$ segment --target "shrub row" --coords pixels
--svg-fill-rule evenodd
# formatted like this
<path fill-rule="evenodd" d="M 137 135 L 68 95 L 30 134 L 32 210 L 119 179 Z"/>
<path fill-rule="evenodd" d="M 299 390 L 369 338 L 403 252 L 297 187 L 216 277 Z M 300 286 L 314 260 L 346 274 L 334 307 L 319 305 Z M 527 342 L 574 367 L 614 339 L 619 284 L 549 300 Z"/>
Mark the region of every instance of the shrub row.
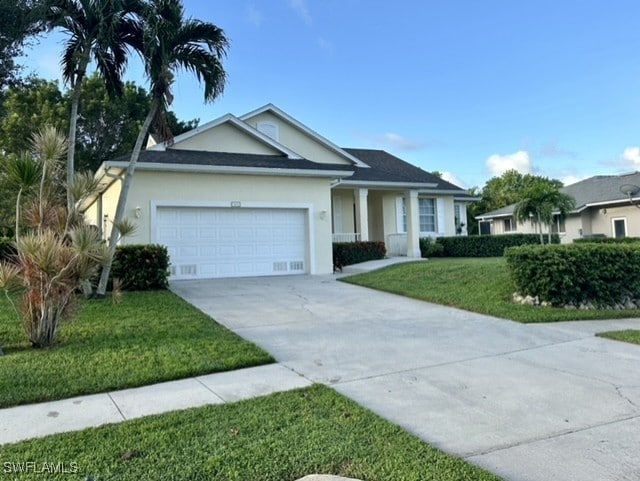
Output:
<path fill-rule="evenodd" d="M 546 301 L 556 306 L 571 304 L 591 303 L 597 306 L 610 306 L 628 299 L 640 299 L 640 246 L 629 244 L 613 244 L 581 243 L 577 244 L 550 246 L 523 246 L 506 249 L 505 255 L 509 273 L 518 293 L 523 295 L 538 296 L 541 301 Z"/>
<path fill-rule="evenodd" d="M 433 238 L 428 237 L 424 237 L 419 239 L 419 244 L 422 258 L 438 257 L 443 255 L 444 247 L 441 243 L 436 242 Z"/>
<path fill-rule="evenodd" d="M 164 289 L 168 288 L 169 264 L 169 256 L 166 246 L 150 244 L 142 244 L 140 245 L 126 245 L 117 247 L 111 273 L 112 278 L 118 278 L 122 284 L 123 290 L 151 290 Z"/>
<path fill-rule="evenodd" d="M 383 259 L 386 254 L 386 248 L 384 242 L 372 241 L 355 242 L 333 243 L 333 259 L 334 267 L 339 268 L 349 265 L 372 260 Z"/>
<path fill-rule="evenodd" d="M 523 245 L 540 244 L 540 238 L 538 234 L 505 234 L 503 235 L 466 236 L 444 237 L 437 238 L 437 243 L 443 246 L 442 256 L 447 257 L 498 257 L 503 256 L 505 248 Z M 551 243 L 558 244 L 560 241 L 558 234 L 552 234 L 551 239 Z M 545 244 L 548 240 L 548 237 L 545 233 L 544 238 Z"/>
<path fill-rule="evenodd" d="M 623 237 L 619 238 L 603 237 L 584 237 L 579 239 L 576 239 L 572 242 L 577 243 L 595 243 L 618 244 L 622 243 L 623 244 L 636 243 L 640 242 L 640 238 L 636 237 Z"/>

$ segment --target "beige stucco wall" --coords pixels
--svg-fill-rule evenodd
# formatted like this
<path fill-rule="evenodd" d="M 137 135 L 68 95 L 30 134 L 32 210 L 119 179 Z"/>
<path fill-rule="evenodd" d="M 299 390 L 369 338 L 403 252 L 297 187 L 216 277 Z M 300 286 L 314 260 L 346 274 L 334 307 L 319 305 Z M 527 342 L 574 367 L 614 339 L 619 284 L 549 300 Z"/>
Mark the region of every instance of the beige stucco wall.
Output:
<path fill-rule="evenodd" d="M 318 142 L 287 122 L 269 112 L 264 112 L 244 121 L 256 129 L 259 122 L 266 121 L 274 123 L 278 126 L 279 134 L 278 142 L 286 146 L 306 159 L 316 162 L 351 165 L 351 162 Z"/>
<path fill-rule="evenodd" d="M 354 213 L 354 194 L 352 189 L 332 189 L 332 198 L 334 199 L 332 203 L 332 213 L 335 233 L 354 233 L 355 226 Z"/>
<path fill-rule="evenodd" d="M 619 218 L 626 219 L 627 231 L 627 236 L 632 237 L 640 237 L 640 209 L 634 206 L 627 205 L 603 208 L 593 208 L 589 209 L 589 214 L 591 221 L 592 234 L 604 234 L 608 237 L 614 237 L 612 220 Z"/>
<path fill-rule="evenodd" d="M 270 146 L 252 137 L 229 123 L 223 123 L 217 127 L 204 131 L 185 140 L 174 144 L 172 148 L 190 150 L 224 152 L 273 155 L 282 153 Z"/>
<path fill-rule="evenodd" d="M 110 221 L 114 219 L 122 184 L 120 180 L 114 180 L 107 190 L 86 209 L 84 213 L 85 220 L 88 224 L 96 226 L 103 230 L 102 235 L 103 239 L 108 239 L 111 233 L 112 225 Z M 109 220 L 105 223 L 104 218 L 100 219 L 99 204 L 102 201 L 102 216 L 107 215 Z M 126 212 L 126 216 L 135 221 L 133 212 Z"/>
<path fill-rule="evenodd" d="M 257 203 L 265 207 L 300 207 L 309 205 L 312 239 L 310 239 L 313 251 L 309 253 L 315 260 L 309 259 L 309 265 L 315 265 L 315 274 L 331 273 L 333 269 L 331 237 L 331 218 L 330 179 L 323 178 L 282 177 L 241 175 L 220 175 L 201 173 L 152 172 L 137 170 L 126 206 L 126 215 L 137 223 L 136 233 L 123 240 L 123 243 L 132 244 L 153 242 L 155 237 L 151 224 L 153 202 L 162 202 L 166 205 L 184 205 L 205 206 L 209 203 L 224 203 L 229 206 L 232 201 L 238 201 L 243 204 Z M 120 189 L 116 187 L 106 192 L 103 210 L 112 217 L 115 212 L 115 203 L 111 202 L 112 192 Z M 141 217 L 136 219 L 134 215 L 136 206 L 141 207 Z"/>

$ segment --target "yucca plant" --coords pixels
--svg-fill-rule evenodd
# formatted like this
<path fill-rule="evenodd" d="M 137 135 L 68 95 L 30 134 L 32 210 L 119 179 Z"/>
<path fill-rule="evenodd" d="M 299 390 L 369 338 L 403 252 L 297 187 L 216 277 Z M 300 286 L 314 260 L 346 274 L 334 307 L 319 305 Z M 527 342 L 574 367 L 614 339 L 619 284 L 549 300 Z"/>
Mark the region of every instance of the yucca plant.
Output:
<path fill-rule="evenodd" d="M 20 302 L 14 304 L 22 319 L 30 342 L 35 347 L 46 347 L 54 344 L 59 325 L 73 317 L 77 290 L 81 283 L 94 276 L 106 258 L 107 250 L 96 229 L 84 224 L 75 209 L 67 209 L 65 191 L 60 186 L 60 180 L 64 171 L 63 159 L 67 146 L 64 136 L 54 128 L 47 128 L 33 136 L 31 153 L 39 168 L 38 188 L 24 211 L 22 218 L 24 223 L 19 230 L 25 232 L 15 241 L 16 255 L 11 263 L 0 264 L 0 286 L 11 299 L 16 297 L 16 285 L 19 289 Z M 73 183 L 75 198 L 81 201 L 95 190 L 96 186 L 86 174 L 77 174 L 77 181 Z"/>

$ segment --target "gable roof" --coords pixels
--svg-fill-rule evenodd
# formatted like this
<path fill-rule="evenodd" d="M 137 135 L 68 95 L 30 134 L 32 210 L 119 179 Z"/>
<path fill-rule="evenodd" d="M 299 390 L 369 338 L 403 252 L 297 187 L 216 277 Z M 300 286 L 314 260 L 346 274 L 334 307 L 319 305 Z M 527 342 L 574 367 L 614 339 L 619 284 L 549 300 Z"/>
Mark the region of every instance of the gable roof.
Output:
<path fill-rule="evenodd" d="M 258 141 L 293 159 L 302 159 L 302 156 L 285 146 L 276 141 L 270 137 L 255 129 L 243 121 L 231 114 L 230 113 L 213 120 L 177 136 L 173 140 L 173 146 L 168 149 L 165 143 L 159 143 L 152 146 L 146 150 L 160 151 L 171 150 L 178 144 L 189 139 L 221 125 L 227 123 L 232 125 Z"/>
<path fill-rule="evenodd" d="M 363 184 L 382 183 L 391 185 L 398 184 L 417 187 L 426 190 L 441 193 L 453 193 L 456 197 L 472 199 L 467 191 L 395 156 L 383 150 L 369 149 L 345 148 L 343 149 L 369 165 L 369 169 L 354 167 L 355 173 L 341 183 L 346 184 Z"/>
<path fill-rule="evenodd" d="M 290 124 L 330 150 L 349 161 L 355 165 L 366 169 L 368 166 L 360 160 L 310 128 L 280 109 L 271 102 L 261 107 L 239 117 L 240 120 L 245 121 L 251 118 L 266 112 L 270 112 Z"/>
<path fill-rule="evenodd" d="M 610 204 L 619 204 L 629 202 L 629 195 L 625 194 L 621 191 L 622 186 L 633 186 L 638 187 L 636 192 L 632 194 L 632 200 L 640 200 L 640 172 L 633 172 L 633 173 L 618 175 L 601 175 L 588 178 L 561 188 L 560 191 L 574 198 L 576 205 L 574 212 L 578 213 L 589 207 Z M 479 220 L 485 220 L 491 218 L 509 216 L 514 215 L 516 204 L 512 204 L 503 208 L 488 212 L 476 217 Z"/>

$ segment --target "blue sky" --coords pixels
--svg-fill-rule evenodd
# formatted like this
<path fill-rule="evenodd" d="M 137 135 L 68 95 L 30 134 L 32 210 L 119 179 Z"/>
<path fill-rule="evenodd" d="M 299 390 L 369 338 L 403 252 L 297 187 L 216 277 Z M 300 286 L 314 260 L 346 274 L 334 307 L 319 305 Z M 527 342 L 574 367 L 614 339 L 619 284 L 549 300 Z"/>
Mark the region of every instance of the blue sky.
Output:
<path fill-rule="evenodd" d="M 626 172 L 640 169 L 640 35 L 635 20 L 640 17 L 640 3 L 636 0 L 539 0 L 528 2 L 508 0 L 452 0 L 448 1 L 416 0 L 183 0 L 188 16 L 212 22 L 224 29 L 232 44 L 225 65 L 230 79 L 223 96 L 212 104 L 204 105 L 202 91 L 188 75 L 179 75 L 175 90 L 174 108 L 180 119 L 200 118 L 201 124 L 229 112 L 239 115 L 271 102 L 337 144 L 345 147 L 382 148 L 429 171 L 438 170 L 462 187 L 480 186 L 508 168 L 561 179 L 568 184 L 592 175 Z M 28 54 L 28 66 L 44 78 L 58 78 L 59 36 L 46 38 Z M 126 77 L 143 85 L 139 64 L 133 61 Z"/>

